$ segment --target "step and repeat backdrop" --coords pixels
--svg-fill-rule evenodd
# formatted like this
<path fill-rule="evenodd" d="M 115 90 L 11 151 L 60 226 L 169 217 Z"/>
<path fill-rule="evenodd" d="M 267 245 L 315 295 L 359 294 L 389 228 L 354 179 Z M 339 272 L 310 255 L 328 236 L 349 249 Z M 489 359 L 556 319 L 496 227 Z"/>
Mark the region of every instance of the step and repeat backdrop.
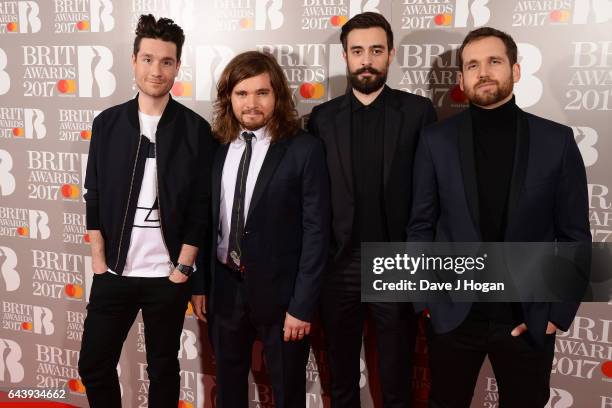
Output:
<path fill-rule="evenodd" d="M 518 43 L 523 77 L 516 87 L 517 103 L 525 110 L 572 126 L 588 171 L 591 225 L 594 241 L 612 241 L 612 0 L 167 0 L 66 0 L 0 1 L 0 390 L 39 388 L 66 390 L 66 402 L 81 407 L 89 406 L 76 368 L 92 275 L 83 197 L 92 119 L 102 110 L 133 97 L 136 93 L 130 62 L 134 27 L 143 12 L 171 18 L 184 28 L 186 36 L 181 68 L 171 95 L 210 121 L 216 81 L 231 58 L 241 51 L 256 49 L 272 53 L 283 68 L 304 122 L 313 106 L 346 92 L 346 83 L 339 29 L 352 15 L 369 10 L 383 13 L 393 25 L 397 55 L 390 68 L 388 86 L 431 98 L 441 119 L 466 108 L 466 100 L 456 84 L 458 67 L 456 50 L 467 32 L 486 24 L 509 32 Z M 570 331 L 557 335 L 549 408 L 612 408 L 612 303 L 583 304 Z M 213 407 L 215 394 L 215 364 L 204 326 L 188 310 L 181 339 L 181 407 Z M 143 323 L 137 320 L 126 342 L 118 369 L 125 407 L 146 407 L 148 394 Z M 307 369 L 307 407 L 316 408 L 330 406 L 326 391 L 329 375 L 321 335 L 317 329 Z M 372 339 L 367 334 L 362 355 L 362 406 L 381 407 Z M 273 407 L 273 401 L 260 345 L 255 345 L 250 386 L 251 407 Z M 498 388 L 488 364 L 482 371 L 471 407 L 498 407 Z M 418 338 L 414 385 L 419 406 L 426 406 L 428 383 L 425 340 Z M 461 376 L 461 368 L 448 361 L 448 369 Z"/>

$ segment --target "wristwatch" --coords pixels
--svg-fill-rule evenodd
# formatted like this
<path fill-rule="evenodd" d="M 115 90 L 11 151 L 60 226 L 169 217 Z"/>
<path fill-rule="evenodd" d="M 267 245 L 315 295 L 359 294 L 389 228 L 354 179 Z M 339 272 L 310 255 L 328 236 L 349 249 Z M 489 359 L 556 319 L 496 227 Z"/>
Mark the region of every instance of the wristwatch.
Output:
<path fill-rule="evenodd" d="M 192 275 L 194 271 L 194 268 L 191 266 L 186 265 L 182 264 L 178 263 L 180 264 L 177 264 L 176 269 L 183 274 L 188 277 Z"/>

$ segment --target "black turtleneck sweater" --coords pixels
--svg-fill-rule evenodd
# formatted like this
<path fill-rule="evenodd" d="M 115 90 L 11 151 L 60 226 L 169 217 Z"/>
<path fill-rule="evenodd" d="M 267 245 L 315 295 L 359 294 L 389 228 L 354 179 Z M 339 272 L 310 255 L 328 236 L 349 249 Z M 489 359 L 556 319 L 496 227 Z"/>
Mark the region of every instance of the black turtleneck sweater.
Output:
<path fill-rule="evenodd" d="M 517 135 L 517 108 L 514 98 L 495 109 L 484 109 L 471 104 L 470 109 L 473 130 L 477 184 L 479 196 L 480 227 L 483 242 L 491 241 L 495 242 L 504 241 L 505 223 L 507 212 L 507 203 L 513 168 Z"/>
<path fill-rule="evenodd" d="M 483 242 L 500 242 L 504 240 L 506 226 L 507 204 L 513 170 L 517 132 L 517 121 L 518 111 L 514 97 L 509 101 L 495 109 L 486 109 L 470 104 L 474 142 L 474 152 L 479 203 L 480 230 Z M 472 318 L 510 324 L 516 323 L 521 320 L 520 306 L 507 303 L 475 303 L 472 308 Z"/>

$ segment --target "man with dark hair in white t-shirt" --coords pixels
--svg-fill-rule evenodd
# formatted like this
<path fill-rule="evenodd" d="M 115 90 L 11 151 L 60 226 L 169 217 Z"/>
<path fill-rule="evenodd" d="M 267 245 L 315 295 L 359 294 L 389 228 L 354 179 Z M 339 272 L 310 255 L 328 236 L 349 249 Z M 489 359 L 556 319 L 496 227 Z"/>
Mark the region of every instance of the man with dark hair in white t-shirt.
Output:
<path fill-rule="evenodd" d="M 179 344 L 187 303 L 192 292 L 190 275 L 194 272 L 194 262 L 207 230 L 210 195 L 210 168 L 215 143 L 212 138 L 209 124 L 197 114 L 172 99 L 169 94 L 180 66 L 180 56 L 184 38 L 182 29 L 171 20 L 162 18 L 156 21 L 152 15 L 142 15 L 138 24 L 132 60 L 134 74 L 139 93 L 135 99 L 103 111 L 94 121 L 85 184 L 86 189 L 87 227 L 91 242 L 94 277 L 88 304 L 79 362 L 79 372 L 85 385 L 90 407 L 121 407 L 121 395 L 116 368 L 124 341 L 137 314 L 141 310 L 144 324 L 149 388 L 149 407 L 176 407 L 179 399 Z"/>

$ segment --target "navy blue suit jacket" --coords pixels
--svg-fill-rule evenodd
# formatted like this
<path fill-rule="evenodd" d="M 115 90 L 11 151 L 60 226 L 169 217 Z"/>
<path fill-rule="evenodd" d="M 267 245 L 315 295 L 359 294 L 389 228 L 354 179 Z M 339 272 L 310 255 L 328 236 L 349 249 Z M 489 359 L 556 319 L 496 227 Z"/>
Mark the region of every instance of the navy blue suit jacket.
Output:
<path fill-rule="evenodd" d="M 520 242 L 591 241 L 588 214 L 588 199 L 586 173 L 582 159 L 570 128 L 519 110 L 517 128 L 517 141 L 507 209 L 505 241 Z M 482 242 L 480 227 L 472 126 L 470 112 L 466 110 L 446 120 L 426 128 L 420 140 L 415 159 L 413 204 L 411 218 L 407 228 L 407 240 L 413 242 Z M 576 314 L 579 303 L 522 303 L 525 321 L 534 340 L 543 340 L 548 320 L 554 323 L 562 330 L 567 330 Z M 441 333 L 451 331 L 462 323 L 471 309 L 471 303 L 417 304 L 417 309 L 429 308 L 434 329 Z"/>
<path fill-rule="evenodd" d="M 244 234 L 242 238 L 242 263 L 246 266 L 245 281 L 252 320 L 259 324 L 272 324 L 284 321 L 286 311 L 302 321 L 310 321 L 318 303 L 319 292 L 328 255 L 330 228 L 330 213 L 329 180 L 325 159 L 323 142 L 305 132 L 299 130 L 296 135 L 280 139 L 270 145 L 257 179 L 245 223 Z M 222 173 L 229 146 L 224 144 L 217 151 L 212 170 L 212 231 L 210 252 L 200 259 L 209 264 L 203 267 L 206 275 L 203 292 L 208 295 L 208 313 L 231 315 L 233 311 L 234 299 L 228 298 L 225 287 L 227 279 L 231 279 L 226 270 L 219 270 L 216 259 Z"/>

